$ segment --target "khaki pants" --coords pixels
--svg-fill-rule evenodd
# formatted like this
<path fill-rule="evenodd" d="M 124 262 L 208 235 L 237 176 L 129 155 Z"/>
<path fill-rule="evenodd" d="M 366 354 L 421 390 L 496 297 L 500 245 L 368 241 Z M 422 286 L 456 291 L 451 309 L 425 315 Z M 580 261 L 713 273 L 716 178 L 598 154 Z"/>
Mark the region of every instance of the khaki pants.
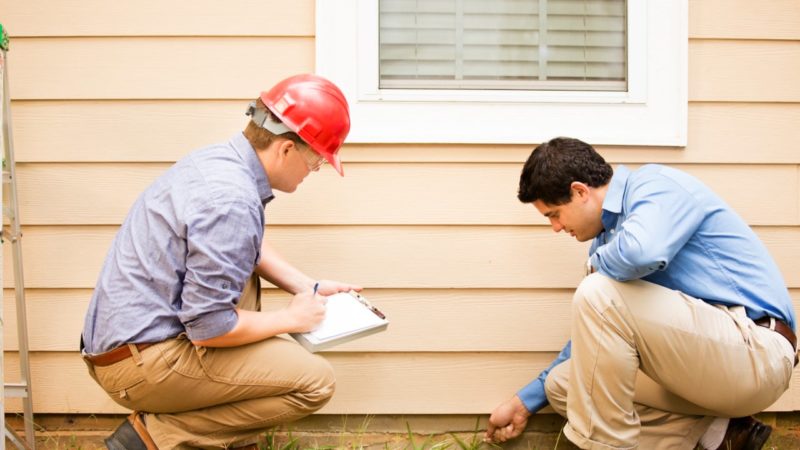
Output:
<path fill-rule="evenodd" d="M 293 341 L 277 337 L 244 346 L 228 348 L 195 347 L 184 335 L 151 346 L 123 361 L 104 367 L 89 366 L 90 374 L 117 403 L 129 409 L 146 412 L 145 421 L 148 431 L 160 449 L 189 448 L 222 448 L 255 442 L 257 435 L 269 427 L 301 418 L 323 407 L 333 394 L 335 382 L 333 370 L 326 360 L 310 353 Z M 256 278 L 244 292 L 239 306 L 248 309 L 257 308 L 259 288 Z"/>
<path fill-rule="evenodd" d="M 569 420 L 563 431 L 568 439 L 583 449 L 652 449 L 693 448 L 715 416 L 740 417 L 758 412 L 775 402 L 788 387 L 793 368 L 794 352 L 787 340 L 778 333 L 756 325 L 746 316 L 742 307 L 714 306 L 676 291 L 643 281 L 617 282 L 599 274 L 593 274 L 582 281 L 573 299 L 572 320 L 572 357 L 550 371 L 545 383 L 546 394 L 553 408 Z"/>

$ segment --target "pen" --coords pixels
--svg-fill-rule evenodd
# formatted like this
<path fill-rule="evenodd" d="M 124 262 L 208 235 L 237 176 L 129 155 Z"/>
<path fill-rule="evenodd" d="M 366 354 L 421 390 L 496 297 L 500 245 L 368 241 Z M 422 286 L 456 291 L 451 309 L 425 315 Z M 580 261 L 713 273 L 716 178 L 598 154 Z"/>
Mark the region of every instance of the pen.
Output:
<path fill-rule="evenodd" d="M 319 282 L 316 282 L 313 288 L 313 295 L 316 295 L 318 290 L 319 284 Z"/>

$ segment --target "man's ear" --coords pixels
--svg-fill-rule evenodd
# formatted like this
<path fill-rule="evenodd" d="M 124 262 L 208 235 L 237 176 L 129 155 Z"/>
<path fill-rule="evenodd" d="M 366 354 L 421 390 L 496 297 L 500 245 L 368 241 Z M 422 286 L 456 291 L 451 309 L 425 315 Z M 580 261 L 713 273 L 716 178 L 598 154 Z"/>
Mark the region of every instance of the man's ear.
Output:
<path fill-rule="evenodd" d="M 280 139 L 275 142 L 276 151 L 280 159 L 286 158 L 293 147 L 295 145 L 294 142 L 288 139 Z"/>
<path fill-rule="evenodd" d="M 573 196 L 577 196 L 577 198 L 586 200 L 589 196 L 590 191 L 590 187 L 584 183 L 579 181 L 575 181 L 571 183 L 570 187 Z"/>

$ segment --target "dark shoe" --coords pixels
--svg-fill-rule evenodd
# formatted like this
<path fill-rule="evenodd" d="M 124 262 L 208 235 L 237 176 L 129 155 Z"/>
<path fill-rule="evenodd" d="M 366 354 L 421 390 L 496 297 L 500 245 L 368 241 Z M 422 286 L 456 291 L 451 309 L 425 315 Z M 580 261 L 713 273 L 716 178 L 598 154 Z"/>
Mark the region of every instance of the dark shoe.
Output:
<path fill-rule="evenodd" d="M 750 416 L 749 417 L 735 418 L 731 418 L 721 445 L 716 450 L 761 450 L 771 433 L 772 427 L 765 424 Z"/>
<path fill-rule="evenodd" d="M 109 450 L 159 450 L 148 433 L 142 417 L 139 412 L 133 412 L 117 429 L 111 436 L 104 441 Z"/>
<path fill-rule="evenodd" d="M 148 450 L 145 444 L 133 427 L 130 421 L 126 419 L 116 430 L 111 436 L 104 441 L 108 449 L 109 450 Z"/>

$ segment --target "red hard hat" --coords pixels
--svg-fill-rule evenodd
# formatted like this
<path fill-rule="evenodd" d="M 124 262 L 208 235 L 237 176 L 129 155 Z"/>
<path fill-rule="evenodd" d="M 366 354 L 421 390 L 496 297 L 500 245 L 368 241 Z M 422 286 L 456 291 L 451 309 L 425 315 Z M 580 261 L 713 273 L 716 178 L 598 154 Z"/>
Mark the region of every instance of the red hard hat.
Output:
<path fill-rule="evenodd" d="M 267 92 L 262 92 L 260 98 L 267 108 L 280 119 L 283 124 L 302 138 L 311 148 L 322 156 L 343 176 L 343 172 L 338 152 L 350 129 L 349 107 L 343 93 L 329 80 L 313 74 L 303 74 L 290 77 L 280 82 Z"/>

